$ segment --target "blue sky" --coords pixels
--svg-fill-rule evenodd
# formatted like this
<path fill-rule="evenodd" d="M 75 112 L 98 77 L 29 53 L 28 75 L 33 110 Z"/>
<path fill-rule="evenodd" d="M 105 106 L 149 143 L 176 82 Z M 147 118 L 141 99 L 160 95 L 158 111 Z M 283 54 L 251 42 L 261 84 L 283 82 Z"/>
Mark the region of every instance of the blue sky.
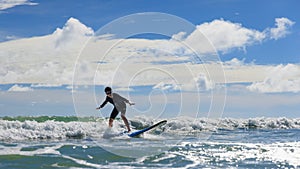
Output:
<path fill-rule="evenodd" d="M 118 92 L 135 100 L 142 100 L 134 108 L 130 108 L 131 116 L 140 115 L 147 115 L 160 116 L 157 112 L 164 112 L 162 116 L 171 117 L 176 108 L 176 103 L 182 103 L 182 100 L 172 100 L 180 93 L 183 98 L 194 100 L 183 104 L 182 111 L 190 116 L 195 116 L 195 111 L 204 112 L 201 116 L 207 116 L 207 112 L 214 111 L 211 98 L 215 98 L 217 107 L 222 107 L 224 101 L 224 110 L 219 115 L 234 117 L 277 116 L 299 117 L 299 88 L 300 77 L 299 69 L 300 57 L 299 49 L 300 43 L 300 16 L 298 10 L 300 2 L 296 0 L 260 1 L 217 0 L 197 1 L 180 1 L 176 0 L 158 1 L 107 1 L 91 0 L 87 1 L 61 0 L 42 1 L 34 0 L 21 0 L 12 5 L 5 1 L 0 1 L 0 48 L 3 52 L 0 55 L 1 62 L 5 65 L 0 71 L 2 77 L 0 87 L 0 97 L 1 115 L 72 115 L 76 112 L 85 115 L 98 115 L 94 108 L 104 97 L 101 93 L 106 81 L 98 84 L 85 84 L 86 87 L 74 89 L 70 82 L 75 61 L 71 62 L 78 55 L 67 51 L 82 47 L 69 42 L 84 40 L 86 36 L 90 35 L 119 18 L 137 13 L 154 12 L 170 14 L 183 19 L 195 25 L 199 30 L 203 32 L 215 48 L 220 60 L 224 64 L 227 82 L 221 83 L 227 88 L 220 94 L 205 72 L 199 73 L 201 69 L 190 66 L 195 75 L 190 77 L 200 89 L 200 96 L 192 95 L 189 79 L 181 79 L 181 73 L 174 70 L 172 75 L 185 82 L 178 85 L 164 74 L 148 69 L 143 72 L 141 68 L 157 63 L 158 68 L 172 73 L 171 67 L 182 66 L 182 64 L 171 65 L 175 63 L 189 63 L 187 59 L 189 52 L 184 51 L 179 61 L 172 58 L 167 54 L 161 52 L 154 43 L 165 45 L 166 41 L 156 41 L 157 35 L 137 36 L 130 41 L 119 45 L 123 50 L 115 50 L 116 55 L 129 55 L 136 58 L 131 60 L 127 58 L 126 64 L 139 61 L 143 64 L 139 70 L 128 69 L 121 67 L 130 73 L 138 75 L 130 78 L 132 85 L 127 86 L 129 90 L 125 90 L 126 86 L 119 85 L 122 78 L 116 77 L 114 85 Z M 139 83 L 138 78 L 150 77 L 151 72 L 157 73 L 157 76 L 168 80 L 164 83 L 148 82 Z M 83 60 L 78 65 L 84 67 L 85 71 L 94 73 L 95 77 L 98 71 L 100 81 L 105 79 L 99 67 L 95 70 L 89 70 L 91 66 Z M 51 36 L 58 39 L 55 43 L 55 53 L 48 54 L 53 51 L 44 46 L 52 43 Z M 181 40 L 186 43 L 195 42 L 195 34 L 191 33 L 189 37 Z M 153 54 L 153 58 L 144 58 L 140 61 L 135 55 L 142 51 L 146 57 Z M 106 60 L 102 63 L 111 63 L 122 60 L 112 54 L 111 60 Z M 84 93 L 78 97 L 86 97 L 85 101 L 76 98 L 75 93 Z M 139 46 L 143 44 L 153 47 L 152 51 Z M 108 116 L 110 109 L 102 110 L 103 116 Z M 201 106 L 200 110 L 196 107 L 189 109 L 189 104 Z M 210 79 L 219 85 L 220 79 Z M 109 72 L 106 64 L 101 66 Z M 159 104 L 167 99 L 163 107 Z M 78 36 L 73 34 L 82 34 L 82 38 Z M 134 48 L 139 50 L 130 53 Z M 96 96 L 92 91 L 96 88 Z M 173 49 L 177 55 L 178 49 Z M 73 58 L 67 61 L 63 58 Z M 82 55 L 87 51 L 83 50 Z M 49 70 L 54 71 L 49 74 Z M 100 42 L 105 44 L 109 42 Z"/>
<path fill-rule="evenodd" d="M 135 13 L 144 12 L 163 12 L 175 15 L 183 18 L 191 22 L 196 25 L 216 19 L 222 18 L 229 21 L 239 23 L 246 27 L 262 31 L 267 27 L 272 27 L 274 24 L 274 18 L 281 17 L 286 17 L 295 22 L 300 19 L 297 9 L 299 2 L 295 0 L 283 1 L 285 0 L 273 1 L 269 0 L 263 1 L 238 1 L 234 0 L 224 1 L 220 0 L 214 1 L 164 1 L 163 3 L 156 1 L 105 1 L 91 0 L 87 2 L 81 1 L 66 0 L 62 1 L 52 0 L 54 1 L 29 1 L 34 5 L 21 5 L 2 10 L 0 17 L 1 23 L 0 40 L 5 41 L 7 36 L 20 38 L 25 37 L 39 36 L 52 33 L 56 28 L 65 23 L 68 18 L 73 17 L 78 19 L 83 23 L 96 30 L 115 19 L 124 16 Z M 299 27 L 296 23 L 291 29 L 293 34 L 285 38 L 275 42 L 271 41 L 263 45 L 247 47 L 247 52 L 239 50 L 222 56 L 225 60 L 236 57 L 242 58 L 246 58 L 246 61 L 250 62 L 254 60 L 259 64 L 282 63 L 290 63 L 299 62 L 299 56 L 296 56 L 297 48 L 300 44 L 299 36 Z M 283 48 L 286 50 L 281 50 Z"/>

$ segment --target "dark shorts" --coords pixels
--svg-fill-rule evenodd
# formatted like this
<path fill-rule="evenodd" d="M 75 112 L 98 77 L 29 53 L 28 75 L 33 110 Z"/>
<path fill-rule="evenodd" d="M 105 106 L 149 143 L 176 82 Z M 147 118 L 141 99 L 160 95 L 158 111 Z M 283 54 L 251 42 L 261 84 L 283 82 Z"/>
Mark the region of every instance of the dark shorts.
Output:
<path fill-rule="evenodd" d="M 121 108 L 121 110 L 118 110 L 115 106 L 114 109 L 113 109 L 111 114 L 110 117 L 110 118 L 115 119 L 119 112 L 120 111 L 121 111 L 121 115 L 125 115 L 126 110 L 126 106 L 125 108 Z"/>

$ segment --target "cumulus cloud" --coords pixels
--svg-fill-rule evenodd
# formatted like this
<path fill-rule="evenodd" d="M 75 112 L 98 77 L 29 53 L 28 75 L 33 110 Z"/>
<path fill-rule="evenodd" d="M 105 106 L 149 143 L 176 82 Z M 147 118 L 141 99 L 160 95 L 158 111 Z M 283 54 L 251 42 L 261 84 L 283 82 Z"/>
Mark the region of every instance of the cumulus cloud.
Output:
<path fill-rule="evenodd" d="M 15 84 L 17 85 L 13 85 L 10 89 L 9 87 L 8 92 L 22 92 L 33 91 L 33 89 L 29 87 L 25 87 L 20 85 Z"/>
<path fill-rule="evenodd" d="M 200 91 L 198 92 L 208 91 L 214 88 L 215 86 L 215 85 L 212 80 L 208 78 L 206 74 L 202 73 L 200 73 L 197 75 L 187 83 L 182 84 L 182 90 L 187 91 Z"/>
<path fill-rule="evenodd" d="M 36 5 L 39 3 L 34 3 L 29 0 L 0 0 L 0 10 L 6 10 L 4 9 L 12 8 L 19 5 Z"/>
<path fill-rule="evenodd" d="M 209 80 L 205 74 L 201 73 L 194 79 L 196 83 L 199 90 L 202 91 L 210 90 L 214 88 L 214 83 L 210 80 Z"/>
<path fill-rule="evenodd" d="M 247 87 L 250 91 L 255 91 L 263 93 L 267 93 L 288 92 L 300 92 L 300 68 L 298 65 L 292 64 L 288 64 L 286 65 L 280 65 L 270 68 L 266 77 L 263 81 L 259 82 L 255 82 L 251 84 L 251 85 Z"/>
<path fill-rule="evenodd" d="M 261 43 L 266 40 L 270 39 L 274 39 L 276 40 L 285 37 L 289 32 L 288 30 L 292 27 L 295 22 L 292 21 L 287 18 L 281 17 L 283 18 L 275 18 L 275 28 L 266 28 L 262 31 L 244 27 L 241 23 L 234 23 L 230 21 L 227 21 L 223 19 L 218 19 L 198 25 L 195 31 L 188 36 L 185 40 L 188 44 L 199 43 L 203 37 L 199 34 L 202 34 L 210 41 L 214 48 L 208 48 L 208 46 L 204 49 L 200 49 L 201 51 L 208 52 L 212 52 L 214 49 L 221 52 L 228 52 L 233 49 L 241 49 L 245 50 L 246 47 L 259 43 Z M 182 32 L 173 37 L 177 38 L 182 39 L 184 34 Z"/>
<path fill-rule="evenodd" d="M 55 39 L 55 46 L 58 47 L 64 45 L 68 44 L 71 42 L 80 42 L 85 40 L 87 38 L 85 37 L 90 37 L 94 35 L 94 31 L 90 28 L 81 23 L 80 21 L 76 19 L 71 17 L 66 23 L 62 29 L 61 28 L 57 28 L 53 35 Z"/>
<path fill-rule="evenodd" d="M 87 27 L 76 19 L 70 18 L 63 27 L 57 29 L 51 34 L 46 36 L 36 37 L 5 42 L 0 44 L 0 61 L 3 65 L 0 70 L 0 83 L 25 83 L 48 84 L 56 85 L 67 84 L 71 84 L 73 76 L 76 59 L 84 43 L 93 35 L 93 31 L 91 28 Z"/>
<path fill-rule="evenodd" d="M 216 19 L 218 20 L 214 20 L 211 22 L 207 22 L 197 26 L 197 30 L 190 34 L 186 40 L 187 41 L 197 41 L 197 34 L 201 33 L 210 40 L 212 44 L 215 48 L 216 50 L 226 52 L 231 49 L 236 48 L 243 48 L 248 45 L 251 45 L 255 43 L 260 42 L 266 38 L 266 36 L 264 33 L 257 30 L 245 28 L 239 23 L 233 23 L 229 21 L 226 21 L 222 19 Z"/>
<path fill-rule="evenodd" d="M 187 33 L 185 32 L 180 32 L 176 34 L 174 34 L 171 38 L 172 40 L 176 40 L 181 41 L 185 39 L 187 35 Z"/>
<path fill-rule="evenodd" d="M 287 18 L 281 17 L 283 18 L 276 18 L 275 21 L 276 22 L 275 25 L 277 27 L 273 28 L 272 28 L 268 31 L 270 31 L 270 38 L 273 39 L 277 40 L 277 39 L 285 37 L 289 32 L 289 30 L 292 26 L 293 25 L 296 23 L 292 21 Z"/>

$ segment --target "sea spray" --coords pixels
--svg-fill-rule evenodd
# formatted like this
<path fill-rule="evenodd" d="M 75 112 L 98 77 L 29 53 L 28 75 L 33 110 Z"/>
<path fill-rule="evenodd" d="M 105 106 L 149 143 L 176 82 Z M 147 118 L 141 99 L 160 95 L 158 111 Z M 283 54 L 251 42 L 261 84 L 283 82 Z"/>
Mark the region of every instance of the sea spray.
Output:
<path fill-rule="evenodd" d="M 47 121 L 44 116 L 42 121 L 36 120 L 34 119 L 42 119 L 39 117 L 15 117 L 17 118 L 6 119 L 4 118 L 0 119 L 0 140 L 15 140 L 38 139 L 65 139 L 72 138 L 81 139 L 87 137 L 101 137 L 107 129 L 108 122 L 107 119 L 92 117 L 82 117 L 78 119 L 67 117 L 59 117 L 60 121 L 55 120 L 51 116 Z M 268 118 L 260 117 L 262 118 L 240 119 L 229 118 L 219 119 L 214 119 L 200 118 L 196 119 L 188 117 L 176 117 L 178 118 L 168 119 L 168 123 L 150 132 L 153 133 L 161 133 L 166 132 L 175 135 L 185 135 L 198 134 L 202 132 L 216 132 L 219 130 L 240 130 L 275 129 L 300 129 L 300 119 L 276 118 Z M 133 117 L 130 121 L 133 130 L 137 130 L 149 126 L 160 120 L 151 118 L 139 117 Z M 119 132 L 124 131 L 124 125 L 122 120 L 116 119 L 114 122 L 115 129 Z M 22 120 L 24 119 L 31 119 L 29 120 Z"/>

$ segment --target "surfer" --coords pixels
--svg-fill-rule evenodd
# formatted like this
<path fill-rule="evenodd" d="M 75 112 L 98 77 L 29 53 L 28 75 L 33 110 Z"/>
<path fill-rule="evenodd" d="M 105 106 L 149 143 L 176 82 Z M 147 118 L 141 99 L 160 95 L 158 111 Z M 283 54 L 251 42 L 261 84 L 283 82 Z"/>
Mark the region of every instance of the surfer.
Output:
<path fill-rule="evenodd" d="M 127 99 L 123 97 L 116 93 L 112 93 L 112 89 L 110 87 L 106 87 L 104 91 L 105 91 L 106 95 L 106 99 L 105 100 L 100 106 L 95 109 L 98 109 L 103 108 L 107 103 L 107 102 L 111 103 L 114 107 L 111 113 L 109 120 L 109 127 L 111 127 L 113 126 L 113 122 L 116 117 L 117 116 L 120 111 L 121 113 L 121 117 L 125 124 L 127 128 L 128 132 L 130 132 L 131 131 L 128 120 L 127 119 L 125 115 L 126 111 L 126 104 L 127 102 L 130 106 L 135 104 L 131 102 Z"/>

